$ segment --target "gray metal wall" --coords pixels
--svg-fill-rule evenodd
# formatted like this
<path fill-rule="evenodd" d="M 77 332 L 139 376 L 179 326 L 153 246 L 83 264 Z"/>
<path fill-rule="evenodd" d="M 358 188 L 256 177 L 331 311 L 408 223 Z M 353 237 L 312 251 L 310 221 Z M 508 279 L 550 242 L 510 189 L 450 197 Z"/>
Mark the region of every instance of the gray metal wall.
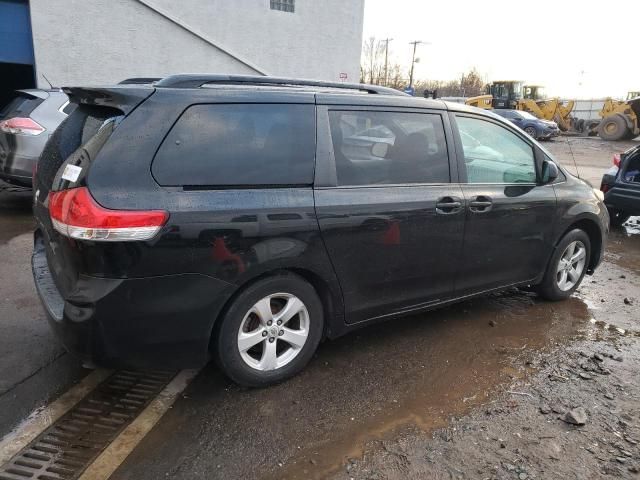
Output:
<path fill-rule="evenodd" d="M 295 13 L 272 10 L 268 0 L 91 0 L 30 0 L 35 55 L 39 86 L 47 85 L 40 74 L 44 74 L 55 85 L 87 84 L 106 84 L 137 76 L 164 76 L 172 73 L 189 72 L 255 74 L 259 73 L 331 80 L 340 80 L 340 73 L 346 73 L 349 81 L 358 81 L 362 35 L 364 0 L 295 0 Z"/>

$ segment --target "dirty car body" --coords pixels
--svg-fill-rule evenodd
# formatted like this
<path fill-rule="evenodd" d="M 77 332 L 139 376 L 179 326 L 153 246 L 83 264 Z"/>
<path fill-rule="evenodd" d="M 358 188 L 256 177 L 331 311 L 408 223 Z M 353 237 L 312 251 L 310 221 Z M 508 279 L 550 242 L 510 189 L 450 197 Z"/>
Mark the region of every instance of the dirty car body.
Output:
<path fill-rule="evenodd" d="M 302 309 L 299 325 L 321 324 L 318 336 L 333 338 L 375 321 L 388 320 L 512 286 L 540 284 L 564 235 L 577 228 L 586 232 L 592 247 L 583 269 L 589 274 L 599 265 L 608 228 L 607 210 L 592 189 L 556 164 L 538 144 L 509 123 L 471 107 L 398 95 L 374 87 L 258 80 L 247 77 L 178 77 L 170 77 L 152 85 L 64 89 L 78 108 L 56 131 L 44 151 L 34 186 L 34 210 L 37 222 L 33 260 L 34 278 L 51 324 L 67 348 L 89 362 L 105 365 L 189 367 L 204 364 L 215 349 L 225 349 L 216 342 L 244 296 L 268 282 L 284 278 L 308 286 L 296 296 L 316 295 L 319 307 Z M 479 146 L 487 128 L 505 140 Z M 265 341 L 278 332 L 265 323 L 263 333 Z"/>

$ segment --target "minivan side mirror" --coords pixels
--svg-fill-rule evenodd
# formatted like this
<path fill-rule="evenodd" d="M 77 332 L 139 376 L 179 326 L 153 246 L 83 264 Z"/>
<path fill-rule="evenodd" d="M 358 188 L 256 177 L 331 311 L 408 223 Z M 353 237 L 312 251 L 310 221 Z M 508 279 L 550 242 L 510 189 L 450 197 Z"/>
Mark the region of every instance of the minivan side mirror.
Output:
<path fill-rule="evenodd" d="M 548 184 L 554 181 L 558 177 L 559 173 L 558 168 L 556 164 L 548 160 L 544 160 L 542 164 L 541 177 L 541 184 Z"/>

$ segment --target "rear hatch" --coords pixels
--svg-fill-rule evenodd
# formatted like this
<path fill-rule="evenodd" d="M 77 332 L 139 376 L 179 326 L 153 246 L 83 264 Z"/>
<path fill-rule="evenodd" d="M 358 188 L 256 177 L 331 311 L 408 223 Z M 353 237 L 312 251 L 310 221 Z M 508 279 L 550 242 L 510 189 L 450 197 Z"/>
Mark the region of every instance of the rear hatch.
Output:
<path fill-rule="evenodd" d="M 87 272 L 88 257 L 103 257 L 99 243 L 77 237 L 78 231 L 68 231 L 73 225 L 60 226 L 62 217 L 52 218 L 52 209 L 65 210 L 65 215 L 75 208 L 75 220 L 70 223 L 82 224 L 82 215 L 87 215 L 78 201 L 81 195 L 93 206 L 100 208 L 91 197 L 86 181 L 89 170 L 99 156 L 102 148 L 129 113 L 153 93 L 154 88 L 132 87 L 115 87 L 111 88 L 77 88 L 63 89 L 71 101 L 79 105 L 60 125 L 49 139 L 39 160 L 37 173 L 34 179 L 34 213 L 37 223 L 35 238 L 33 265 L 36 283 L 44 301 L 54 303 L 55 291 L 64 299 L 81 301 L 84 295 L 82 278 Z M 81 233 L 94 232 L 85 228 Z"/>

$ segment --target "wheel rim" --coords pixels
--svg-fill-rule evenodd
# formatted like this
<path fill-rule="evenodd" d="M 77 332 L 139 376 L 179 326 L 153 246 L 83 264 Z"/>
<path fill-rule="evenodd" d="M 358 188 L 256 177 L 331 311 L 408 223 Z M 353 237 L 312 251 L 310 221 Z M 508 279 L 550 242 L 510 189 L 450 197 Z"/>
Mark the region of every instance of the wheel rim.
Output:
<path fill-rule="evenodd" d="M 277 293 L 265 297 L 258 301 L 247 313 L 241 323 L 237 339 L 237 346 L 242 359 L 247 365 L 256 370 L 265 371 L 275 370 L 289 364 L 300 352 L 306 343 L 309 332 L 309 313 L 303 302 L 294 295 L 286 293 Z"/>
<path fill-rule="evenodd" d="M 574 241 L 567 246 L 558 263 L 556 275 L 556 280 L 558 288 L 563 291 L 567 291 L 576 286 L 580 279 L 586 264 L 586 246 L 580 241 Z"/>
<path fill-rule="evenodd" d="M 606 133 L 611 135 L 617 133 L 618 127 L 616 123 L 614 122 L 609 122 L 605 124 L 604 129 Z"/>
<path fill-rule="evenodd" d="M 530 128 L 525 129 L 525 132 L 530 136 L 533 138 L 535 138 L 536 134 L 536 130 L 534 128 L 528 127 Z"/>

